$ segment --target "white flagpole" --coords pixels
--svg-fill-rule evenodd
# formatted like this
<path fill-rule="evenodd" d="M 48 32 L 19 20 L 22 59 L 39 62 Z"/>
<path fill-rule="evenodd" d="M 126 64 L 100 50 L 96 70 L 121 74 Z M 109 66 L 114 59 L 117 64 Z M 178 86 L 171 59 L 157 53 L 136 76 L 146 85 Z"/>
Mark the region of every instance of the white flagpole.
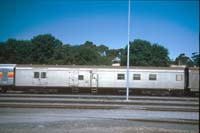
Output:
<path fill-rule="evenodd" d="M 128 102 L 129 98 L 129 51 L 130 47 L 129 49 L 130 45 L 129 47 L 130 43 L 130 0 L 128 2 L 128 37 L 127 52 L 127 67 L 126 76 L 127 74 L 126 79 L 126 99 Z"/>

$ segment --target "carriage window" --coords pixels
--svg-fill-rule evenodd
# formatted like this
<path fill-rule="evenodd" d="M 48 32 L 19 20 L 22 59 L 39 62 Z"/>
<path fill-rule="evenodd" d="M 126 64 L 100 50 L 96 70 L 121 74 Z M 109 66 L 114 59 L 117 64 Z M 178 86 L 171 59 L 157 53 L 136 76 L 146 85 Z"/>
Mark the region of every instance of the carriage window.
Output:
<path fill-rule="evenodd" d="M 41 72 L 41 78 L 46 78 L 46 72 Z"/>
<path fill-rule="evenodd" d="M 12 72 L 8 72 L 7 77 L 9 78 L 13 78 L 14 77 L 14 73 Z"/>
<path fill-rule="evenodd" d="M 117 77 L 118 80 L 124 80 L 125 79 L 125 75 L 123 74 L 118 74 Z"/>
<path fill-rule="evenodd" d="M 157 78 L 156 74 L 149 74 L 149 80 L 156 80 Z"/>
<path fill-rule="evenodd" d="M 78 75 L 78 80 L 84 80 L 84 76 L 82 75 Z"/>
<path fill-rule="evenodd" d="M 176 81 L 182 81 L 183 79 L 183 75 L 176 75 Z"/>
<path fill-rule="evenodd" d="M 34 72 L 34 78 L 39 78 L 39 72 Z"/>
<path fill-rule="evenodd" d="M 141 74 L 133 74 L 133 80 L 141 80 Z"/>

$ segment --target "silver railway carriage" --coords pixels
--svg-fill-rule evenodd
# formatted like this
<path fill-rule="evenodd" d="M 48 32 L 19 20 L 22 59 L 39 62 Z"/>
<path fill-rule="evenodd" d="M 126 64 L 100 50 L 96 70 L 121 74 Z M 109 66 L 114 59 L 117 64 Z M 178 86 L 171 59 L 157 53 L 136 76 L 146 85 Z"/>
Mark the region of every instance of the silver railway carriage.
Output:
<path fill-rule="evenodd" d="M 90 88 L 126 88 L 126 67 L 117 67 L 95 66 L 67 66 L 45 65 L 16 65 L 16 77 L 15 86 L 24 86 L 47 87 L 69 87 Z M 153 67 L 130 67 L 130 88 L 134 88 L 141 89 L 139 88 L 148 89 L 170 89 L 183 90 L 185 86 L 184 68 L 167 68 L 161 67 L 163 68 Z"/>
<path fill-rule="evenodd" d="M 125 91 L 126 85 L 126 67 L 118 66 L 94 66 L 62 65 L 26 65 L 4 64 L 0 64 L 0 91 L 4 92 L 4 88 L 8 88 L 10 86 L 14 86 L 16 90 L 23 88 L 36 88 L 46 88 L 45 91 L 49 88 L 61 88 L 64 90 L 71 90 L 68 88 L 77 88 L 80 90 L 87 90 L 87 89 L 96 91 L 103 90 L 121 90 Z M 129 75 L 129 84 L 130 92 L 140 90 L 140 91 L 145 90 L 171 90 L 167 92 L 171 92 L 176 91 L 183 92 L 188 92 L 188 89 L 193 92 L 199 92 L 199 68 L 189 68 L 189 69 L 181 67 L 130 67 Z"/>

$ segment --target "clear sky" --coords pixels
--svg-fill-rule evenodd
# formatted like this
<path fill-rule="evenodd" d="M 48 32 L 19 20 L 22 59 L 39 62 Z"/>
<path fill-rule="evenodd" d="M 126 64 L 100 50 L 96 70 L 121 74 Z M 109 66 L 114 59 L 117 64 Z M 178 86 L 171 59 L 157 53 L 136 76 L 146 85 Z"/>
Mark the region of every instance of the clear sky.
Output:
<path fill-rule="evenodd" d="M 35 35 L 50 33 L 65 44 L 83 44 L 86 40 L 91 41 L 98 45 L 103 44 L 111 48 L 124 48 L 127 43 L 127 30 L 128 8 L 128 0 L 0 0 L 0 41 L 5 41 L 9 38 L 24 39 L 30 39 Z M 137 0 L 131 0 L 131 33 L 130 35 L 131 41 L 135 39 L 142 39 L 162 45 L 168 49 L 170 58 L 174 59 L 181 53 L 186 53 L 186 55 L 190 57 L 193 52 L 199 52 L 199 0 L 176 0 L 178 1 L 168 0 L 162 1 L 156 0 L 152 1 L 144 0 L 145 1 Z"/>

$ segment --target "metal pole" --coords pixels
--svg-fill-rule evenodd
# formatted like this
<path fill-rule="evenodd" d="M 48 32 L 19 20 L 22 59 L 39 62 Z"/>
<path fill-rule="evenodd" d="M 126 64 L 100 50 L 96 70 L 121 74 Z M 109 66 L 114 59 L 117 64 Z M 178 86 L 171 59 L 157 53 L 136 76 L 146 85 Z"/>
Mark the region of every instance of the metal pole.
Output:
<path fill-rule="evenodd" d="M 129 98 L 129 51 L 130 47 L 129 49 L 130 39 L 130 0 L 128 2 L 128 37 L 127 52 L 127 67 L 126 76 L 127 74 L 126 81 L 126 99 L 128 102 Z"/>

